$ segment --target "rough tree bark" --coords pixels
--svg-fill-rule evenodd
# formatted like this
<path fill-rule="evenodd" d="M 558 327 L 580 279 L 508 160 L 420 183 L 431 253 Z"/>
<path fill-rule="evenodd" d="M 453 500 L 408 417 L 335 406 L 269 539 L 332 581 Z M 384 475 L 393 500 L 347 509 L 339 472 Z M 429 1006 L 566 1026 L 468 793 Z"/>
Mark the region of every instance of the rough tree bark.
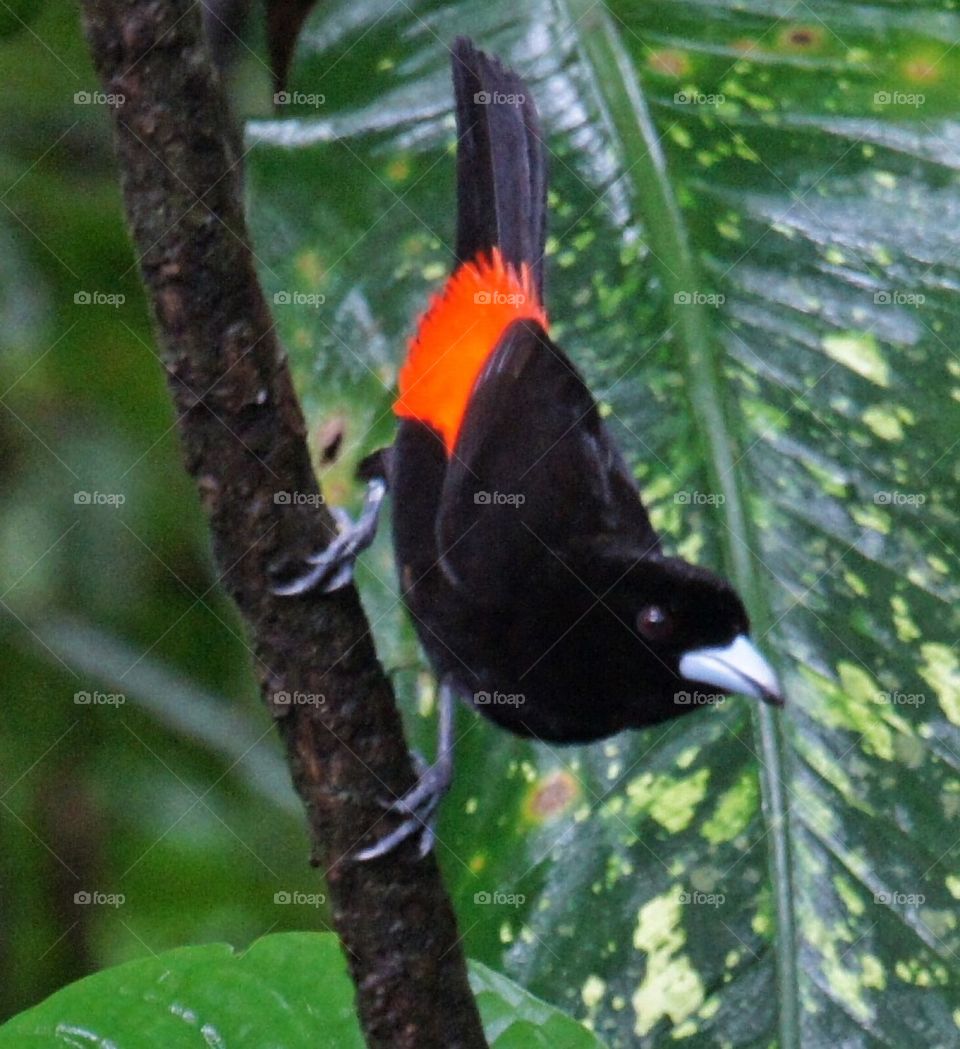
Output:
<path fill-rule="evenodd" d="M 276 566 L 322 546 L 334 532 L 330 515 L 302 502 L 276 503 L 276 492 L 317 493 L 301 411 L 252 263 L 243 214 L 240 166 L 222 87 L 202 40 L 198 10 L 192 0 L 83 0 L 88 41 L 106 92 L 124 97 L 112 112 L 128 221 L 156 326 L 178 419 L 187 469 L 196 478 L 223 581 L 250 628 L 261 685 L 285 742 L 294 783 L 308 811 L 314 863 L 325 869 L 334 925 L 342 940 L 357 989 L 358 1012 L 371 1047 L 481 1047 L 486 1045 L 467 979 L 453 912 L 432 856 L 417 863 L 412 841 L 386 859 L 361 865 L 347 859 L 365 830 L 367 842 L 391 827 L 378 800 L 409 788 L 413 776 L 389 682 L 379 666 L 363 612 L 353 586 L 330 597 L 277 598 L 270 593 L 270 573 Z M 277 692 L 325 696 L 320 705 L 276 702 Z"/>

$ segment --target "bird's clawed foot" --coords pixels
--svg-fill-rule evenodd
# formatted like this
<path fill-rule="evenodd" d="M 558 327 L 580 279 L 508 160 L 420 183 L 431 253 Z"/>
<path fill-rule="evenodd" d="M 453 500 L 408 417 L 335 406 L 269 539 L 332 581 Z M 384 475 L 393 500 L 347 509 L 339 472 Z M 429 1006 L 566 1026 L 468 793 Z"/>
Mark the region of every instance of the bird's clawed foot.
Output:
<path fill-rule="evenodd" d="M 446 683 L 440 688 L 437 761 L 429 766 L 419 754 L 414 754 L 413 758 L 418 771 L 418 777 L 414 786 L 402 796 L 383 805 L 389 813 L 403 817 L 395 829 L 373 844 L 355 853 L 355 859 L 362 862 L 378 858 L 391 852 L 410 837 L 420 834 L 418 854 L 422 858 L 430 852 L 435 842 L 435 825 L 439 803 L 450 788 L 453 774 L 453 719 L 454 691 Z"/>
<path fill-rule="evenodd" d="M 450 786 L 452 769 L 439 762 L 426 768 L 410 791 L 386 806 L 389 812 L 402 816 L 402 821 L 397 827 L 374 844 L 357 852 L 354 857 L 359 861 L 373 860 L 392 851 L 409 837 L 419 834 L 420 838 L 418 853 L 420 857 L 426 856 L 432 849 L 435 839 L 435 825 L 438 806 Z"/>
<path fill-rule="evenodd" d="M 274 587 L 273 592 L 280 596 L 297 596 L 319 588 L 325 593 L 331 593 L 349 584 L 352 580 L 354 563 L 361 552 L 371 545 L 375 537 L 382 503 L 387 490 L 385 481 L 378 477 L 369 482 L 362 510 L 355 523 L 342 508 L 334 508 L 332 512 L 339 528 L 338 534 L 324 550 L 307 558 L 309 569 L 290 581 Z"/>

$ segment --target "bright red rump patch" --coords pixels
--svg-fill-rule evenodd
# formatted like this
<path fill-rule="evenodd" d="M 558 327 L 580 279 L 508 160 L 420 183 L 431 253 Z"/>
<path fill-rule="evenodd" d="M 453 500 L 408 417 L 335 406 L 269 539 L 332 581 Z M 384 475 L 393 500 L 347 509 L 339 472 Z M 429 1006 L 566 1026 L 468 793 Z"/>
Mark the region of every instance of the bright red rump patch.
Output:
<path fill-rule="evenodd" d="M 533 318 L 546 328 L 547 318 L 536 291 L 530 267 L 524 262 L 519 272 L 511 265 L 504 262 L 498 249 L 494 248 L 489 258 L 482 255 L 460 266 L 450 277 L 441 293 L 433 297 L 410 344 L 407 358 L 398 375 L 399 395 L 393 406 L 396 415 L 428 423 L 442 435 L 448 454 L 452 453 L 476 378 L 508 326 L 516 320 Z"/>

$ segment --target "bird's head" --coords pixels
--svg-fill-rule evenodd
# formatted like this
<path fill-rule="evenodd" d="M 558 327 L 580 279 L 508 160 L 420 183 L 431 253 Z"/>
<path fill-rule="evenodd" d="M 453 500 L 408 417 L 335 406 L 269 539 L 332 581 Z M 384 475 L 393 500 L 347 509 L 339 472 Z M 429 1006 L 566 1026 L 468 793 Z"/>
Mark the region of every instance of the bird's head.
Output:
<path fill-rule="evenodd" d="M 784 701 L 776 674 L 751 641 L 749 620 L 741 599 L 727 580 L 708 570 L 678 559 L 656 555 L 620 559 L 619 578 L 611 577 L 603 600 L 628 634 L 620 633 L 624 647 L 619 650 L 635 669 L 639 663 L 647 689 L 665 708 L 661 710 L 646 708 L 638 712 L 640 724 L 683 712 L 683 705 L 697 705 L 694 696 L 704 696 L 698 702 L 708 702 L 710 694 L 742 694 L 780 707 Z"/>

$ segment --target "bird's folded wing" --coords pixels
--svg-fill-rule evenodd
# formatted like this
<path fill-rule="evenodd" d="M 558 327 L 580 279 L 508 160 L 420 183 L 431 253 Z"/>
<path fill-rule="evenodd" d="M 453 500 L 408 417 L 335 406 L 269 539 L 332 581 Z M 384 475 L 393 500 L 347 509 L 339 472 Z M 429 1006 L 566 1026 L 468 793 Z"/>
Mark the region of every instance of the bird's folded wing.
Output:
<path fill-rule="evenodd" d="M 632 477 L 600 417 L 595 402 L 575 368 L 537 322 L 523 320 L 509 326 L 476 381 L 445 478 L 437 522 L 437 537 L 444 570 L 452 582 L 486 603 L 497 603 L 519 585 L 535 585 L 537 570 L 553 575 L 571 571 L 571 553 L 611 537 L 629 536 L 636 543 L 657 549 L 657 540 Z"/>

